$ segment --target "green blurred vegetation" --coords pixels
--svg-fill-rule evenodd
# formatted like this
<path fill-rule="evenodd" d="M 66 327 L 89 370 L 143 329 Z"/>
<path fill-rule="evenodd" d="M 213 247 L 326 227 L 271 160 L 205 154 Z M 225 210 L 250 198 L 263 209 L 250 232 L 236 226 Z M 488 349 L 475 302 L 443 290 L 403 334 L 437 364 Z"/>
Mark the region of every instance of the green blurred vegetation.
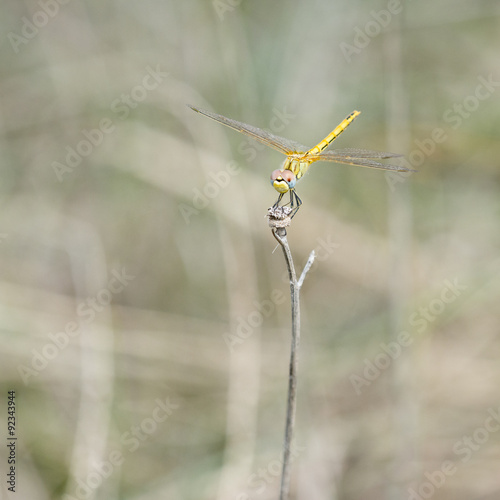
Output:
<path fill-rule="evenodd" d="M 9 493 L 4 480 L 2 498 L 59 499 L 276 499 L 278 492 L 289 355 L 289 291 L 284 262 L 263 216 L 276 197 L 267 177 L 283 160 L 279 153 L 256 146 L 241 135 L 192 112 L 185 104 L 196 105 L 313 146 L 355 108 L 363 113 L 335 143 L 336 147 L 356 147 L 399 152 L 419 170 L 407 178 L 386 176 L 385 172 L 325 163 L 315 165 L 297 187 L 304 204 L 287 233 L 299 270 L 313 248 L 319 253 L 302 291 L 302 336 L 295 459 L 292 484 L 293 499 L 386 500 L 410 498 L 409 488 L 436 500 L 494 500 L 500 496 L 500 432 L 484 430 L 488 417 L 499 410 L 499 188 L 500 126 L 499 73 L 500 9 L 495 0 L 430 2 L 248 1 L 12 1 L 3 4 L 0 82 L 2 168 L 0 226 L 0 297 L 3 356 L 0 385 L 17 393 L 17 494 Z M 455 467 L 438 488 L 429 481 L 437 478 L 447 460 Z M 1 435 L 7 435 L 7 396 L 0 415 Z M 7 450 L 3 446 L 0 471 L 7 471 Z M 394 347 L 405 331 L 411 344 Z"/>

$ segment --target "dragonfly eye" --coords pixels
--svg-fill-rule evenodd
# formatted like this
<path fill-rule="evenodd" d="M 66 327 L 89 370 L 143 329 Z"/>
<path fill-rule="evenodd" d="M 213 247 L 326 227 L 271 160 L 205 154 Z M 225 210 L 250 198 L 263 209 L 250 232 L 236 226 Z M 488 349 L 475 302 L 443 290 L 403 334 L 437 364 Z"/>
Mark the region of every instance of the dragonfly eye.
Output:
<path fill-rule="evenodd" d="M 294 188 L 296 182 L 296 178 L 293 172 L 289 170 L 278 170 L 273 171 L 271 175 L 271 183 L 274 188 L 281 193 L 285 193 Z"/>

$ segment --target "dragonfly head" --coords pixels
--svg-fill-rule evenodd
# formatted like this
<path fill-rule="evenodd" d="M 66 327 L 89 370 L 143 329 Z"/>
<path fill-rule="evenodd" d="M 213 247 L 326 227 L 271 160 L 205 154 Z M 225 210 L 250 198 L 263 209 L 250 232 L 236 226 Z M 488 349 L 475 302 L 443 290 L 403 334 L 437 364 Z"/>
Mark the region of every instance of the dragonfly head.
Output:
<path fill-rule="evenodd" d="M 296 182 L 296 178 L 293 172 L 289 170 L 284 169 L 284 170 L 277 169 L 272 172 L 270 180 L 271 180 L 271 185 L 280 193 L 285 193 L 289 191 L 295 187 Z"/>

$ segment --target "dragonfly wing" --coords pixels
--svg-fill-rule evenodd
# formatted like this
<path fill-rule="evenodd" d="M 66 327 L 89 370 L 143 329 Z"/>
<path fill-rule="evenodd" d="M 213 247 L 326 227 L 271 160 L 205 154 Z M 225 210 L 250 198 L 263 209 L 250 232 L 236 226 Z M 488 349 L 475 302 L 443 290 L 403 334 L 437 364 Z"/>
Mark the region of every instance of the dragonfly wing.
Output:
<path fill-rule="evenodd" d="M 371 159 L 373 155 L 369 157 L 351 157 L 344 155 L 329 154 L 334 152 L 330 152 L 312 156 L 313 157 L 306 157 L 315 161 L 331 161 L 342 164 L 352 165 L 365 167 L 385 170 L 389 170 L 405 172 L 415 172 L 415 170 L 400 166 L 380 163 Z M 382 153 L 391 155 L 391 157 L 398 156 L 391 153 Z M 372 150 L 368 153 L 374 153 Z M 387 158 L 383 156 L 379 158 Z"/>
<path fill-rule="evenodd" d="M 381 159 L 390 158 L 401 157 L 402 155 L 394 153 L 377 151 L 368 150 L 364 149 L 350 148 L 346 148 L 344 149 L 336 149 L 331 151 L 325 152 L 320 155 L 321 156 L 329 159 L 326 161 L 334 161 L 333 158 L 349 158 L 347 159 L 356 158 L 364 158 Z"/>
<path fill-rule="evenodd" d="M 260 142 L 286 155 L 287 155 L 297 152 L 304 152 L 310 149 L 305 146 L 292 140 L 287 139 L 273 134 L 265 130 L 225 117 L 221 115 L 188 105 L 191 109 L 231 128 L 237 131 L 247 135 Z"/>

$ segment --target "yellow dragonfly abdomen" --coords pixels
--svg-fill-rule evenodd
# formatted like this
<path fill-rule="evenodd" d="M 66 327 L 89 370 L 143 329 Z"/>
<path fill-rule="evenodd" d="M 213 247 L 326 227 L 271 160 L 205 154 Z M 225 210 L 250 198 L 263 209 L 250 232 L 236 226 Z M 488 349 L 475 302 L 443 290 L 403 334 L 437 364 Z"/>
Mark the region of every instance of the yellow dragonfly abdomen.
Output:
<path fill-rule="evenodd" d="M 330 145 L 350 124 L 353 121 L 362 113 L 355 110 L 346 117 L 328 136 L 315 146 L 308 151 L 306 155 L 316 155 L 320 153 Z"/>
<path fill-rule="evenodd" d="M 288 156 L 283 165 L 283 169 L 292 171 L 298 181 L 307 171 L 312 163 L 321 159 L 318 155 L 332 143 L 349 125 L 355 118 L 361 114 L 359 111 L 353 111 L 325 138 L 315 146 L 306 152 L 297 152 L 293 155 Z"/>

